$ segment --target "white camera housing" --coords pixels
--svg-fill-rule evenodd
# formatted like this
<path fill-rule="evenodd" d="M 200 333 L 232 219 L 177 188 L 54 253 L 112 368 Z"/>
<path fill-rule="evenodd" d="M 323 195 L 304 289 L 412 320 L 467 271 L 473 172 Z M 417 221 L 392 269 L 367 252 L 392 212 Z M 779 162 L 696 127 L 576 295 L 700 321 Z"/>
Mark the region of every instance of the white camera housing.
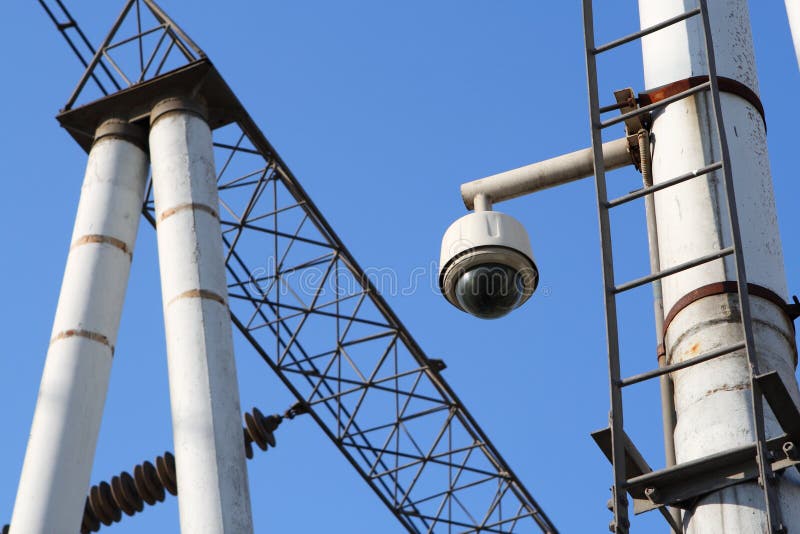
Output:
<path fill-rule="evenodd" d="M 494 211 L 478 211 L 465 215 L 456 221 L 446 230 L 442 242 L 440 261 L 439 286 L 447 300 L 457 308 L 481 318 L 499 318 L 522 304 L 535 292 L 539 278 L 528 235 L 521 223 L 509 215 Z"/>

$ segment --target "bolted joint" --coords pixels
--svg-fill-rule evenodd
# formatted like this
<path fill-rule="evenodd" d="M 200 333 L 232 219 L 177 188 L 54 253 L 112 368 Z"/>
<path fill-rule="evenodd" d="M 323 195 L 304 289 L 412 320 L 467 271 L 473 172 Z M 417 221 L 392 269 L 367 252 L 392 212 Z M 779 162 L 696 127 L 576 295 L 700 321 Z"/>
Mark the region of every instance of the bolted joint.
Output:
<path fill-rule="evenodd" d="M 796 460 L 798 457 L 798 453 L 797 448 L 792 441 L 788 441 L 783 444 L 782 449 L 787 459 L 792 460 Z"/>
<path fill-rule="evenodd" d="M 440 372 L 446 369 L 447 367 L 446 363 L 442 359 L 428 358 L 428 363 L 430 368 L 435 371 Z"/>
<path fill-rule="evenodd" d="M 612 520 L 609 524 L 609 531 L 615 534 L 628 534 L 629 530 L 629 521 L 626 520 L 618 524 L 616 521 Z"/>
<path fill-rule="evenodd" d="M 294 404 L 285 412 L 283 417 L 290 419 L 294 419 L 295 416 L 306 414 L 310 412 L 310 406 L 304 401 L 299 401 Z"/>
<path fill-rule="evenodd" d="M 644 490 L 645 495 L 650 502 L 657 505 L 656 501 L 660 498 L 660 493 L 657 488 L 653 487 L 649 487 Z"/>

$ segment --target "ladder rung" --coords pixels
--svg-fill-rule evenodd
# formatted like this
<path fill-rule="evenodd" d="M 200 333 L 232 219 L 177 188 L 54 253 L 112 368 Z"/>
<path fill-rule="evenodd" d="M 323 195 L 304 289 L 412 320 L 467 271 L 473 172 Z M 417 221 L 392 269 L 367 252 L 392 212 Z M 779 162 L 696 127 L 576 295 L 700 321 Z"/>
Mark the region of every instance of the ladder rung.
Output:
<path fill-rule="evenodd" d="M 611 104 L 600 108 L 599 111 L 602 114 L 612 111 L 618 110 L 631 104 L 627 102 L 621 102 L 619 103 Z"/>
<path fill-rule="evenodd" d="M 722 168 L 722 162 L 715 162 L 713 164 L 700 168 L 663 182 L 657 184 L 653 186 L 640 189 L 610 201 L 607 204 L 607 208 L 612 208 L 631 201 L 684 182 L 696 177 L 698 177 L 712 172 Z"/>
<path fill-rule="evenodd" d="M 688 97 L 708 89 L 711 87 L 711 82 L 708 81 L 679 93 L 649 105 L 638 108 L 632 111 L 612 118 L 605 121 L 600 122 L 599 127 L 606 128 L 629 119 L 666 106 L 672 103 Z"/>
<path fill-rule="evenodd" d="M 620 285 L 614 288 L 614 293 L 620 293 L 666 277 L 703 264 L 718 259 L 728 256 L 734 252 L 734 247 L 727 247 L 695 259 L 631 281 Z"/>
<path fill-rule="evenodd" d="M 711 351 L 678 363 L 669 365 L 643 373 L 619 381 L 620 387 L 625 387 L 631 385 L 672 372 L 687 368 L 745 348 L 746 346 L 745 342 L 741 342 L 736 344 Z"/>
<path fill-rule="evenodd" d="M 615 40 L 595 48 L 591 52 L 596 55 L 607 51 L 627 43 L 641 38 L 655 32 L 700 14 L 702 9 L 696 8 L 690 11 L 670 18 L 664 21 L 624 37 Z"/>

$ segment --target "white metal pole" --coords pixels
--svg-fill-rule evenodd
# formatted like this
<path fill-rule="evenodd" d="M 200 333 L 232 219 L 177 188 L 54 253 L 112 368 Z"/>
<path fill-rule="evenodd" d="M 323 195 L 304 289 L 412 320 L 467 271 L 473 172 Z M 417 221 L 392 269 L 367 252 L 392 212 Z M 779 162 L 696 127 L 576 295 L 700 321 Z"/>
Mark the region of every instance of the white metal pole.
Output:
<path fill-rule="evenodd" d="M 118 120 L 109 120 L 98 128 L 89 156 L 50 342 L 11 522 L 11 534 L 73 534 L 80 529 L 107 389 L 120 318 L 142 205 L 147 174 L 147 155 L 144 147 L 146 136 L 142 129 Z"/>
<path fill-rule="evenodd" d="M 218 212 L 219 204 L 211 133 L 201 105 L 187 98 L 169 98 L 157 104 L 151 112 L 150 143 L 164 314 L 167 337 L 167 350 L 181 530 L 192 534 L 247 534 L 252 532 L 252 521 L 231 326 L 228 304 L 223 246 Z"/>
<path fill-rule="evenodd" d="M 787 290 L 762 116 L 748 100 L 730 93 L 720 94 L 730 151 L 748 280 L 786 298 Z M 677 423 L 674 439 L 678 464 L 755 441 L 751 416 L 748 364 L 742 351 L 673 374 Z M 655 194 L 661 266 L 662 270 L 730 245 L 730 227 L 723 214 L 725 202 L 721 175 L 697 178 Z M 714 122 L 709 96 L 705 94 L 671 104 L 653 120 L 655 147 L 652 163 L 656 184 L 720 159 L 711 128 Z M 743 340 L 736 294 L 719 294 L 698 299 L 681 310 L 668 324 L 665 339 L 668 364 Z M 645 84 L 652 88 L 708 72 L 701 22 L 696 18 L 643 38 Z M 686 532 L 707 534 L 764 531 L 765 513 L 762 491 L 755 481 L 732 486 L 704 497 L 683 517 Z M 743 0 L 708 0 L 719 76 L 737 80 L 758 94 L 758 87 L 747 3 Z M 776 302 L 757 296 L 751 296 L 755 342 L 762 372 L 777 369 L 796 401 L 800 399 L 794 374 L 795 360 L 794 335 L 791 323 Z M 728 257 L 662 280 L 664 310 L 670 310 L 680 299 L 698 288 L 736 278 L 733 263 Z M 777 480 L 783 521 L 790 531 L 800 528 L 800 477 L 789 469 Z M 687 10 L 685 0 L 639 0 L 641 27 L 648 27 Z M 767 434 L 774 434 L 778 428 L 772 413 L 767 413 Z"/>
<path fill-rule="evenodd" d="M 791 33 L 798 63 L 800 64 L 800 0 L 785 0 L 785 4 Z"/>
<path fill-rule="evenodd" d="M 590 147 L 574 152 L 462 184 L 461 189 L 462 198 L 467 209 L 473 209 L 475 196 L 482 194 L 489 198 L 493 203 L 497 203 L 588 177 L 594 174 L 593 151 Z M 606 170 L 609 171 L 633 164 L 626 137 L 603 143 L 603 153 Z"/>

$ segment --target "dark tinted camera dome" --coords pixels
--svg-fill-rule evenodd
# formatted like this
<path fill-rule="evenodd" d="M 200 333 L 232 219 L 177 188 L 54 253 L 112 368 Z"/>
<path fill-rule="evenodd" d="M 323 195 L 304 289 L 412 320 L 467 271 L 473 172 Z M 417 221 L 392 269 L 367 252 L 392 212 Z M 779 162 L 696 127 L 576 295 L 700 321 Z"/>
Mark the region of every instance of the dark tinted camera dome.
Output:
<path fill-rule="evenodd" d="M 456 283 L 455 292 L 456 299 L 464 311 L 481 318 L 490 319 L 502 317 L 517 307 L 524 292 L 524 281 L 517 271 L 511 267 L 497 263 L 488 263 L 473 267 L 462 274 Z"/>

